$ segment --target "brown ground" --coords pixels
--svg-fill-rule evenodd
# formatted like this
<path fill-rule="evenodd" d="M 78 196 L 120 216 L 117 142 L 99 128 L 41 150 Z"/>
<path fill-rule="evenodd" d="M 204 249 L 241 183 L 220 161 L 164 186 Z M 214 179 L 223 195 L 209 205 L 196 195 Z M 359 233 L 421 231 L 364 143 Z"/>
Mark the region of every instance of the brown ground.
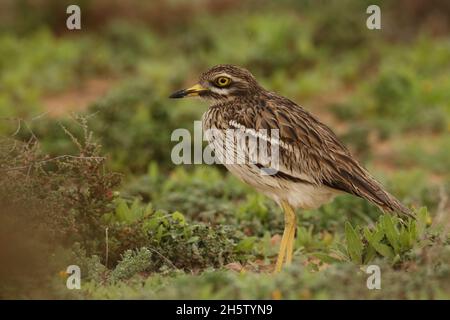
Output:
<path fill-rule="evenodd" d="M 79 87 L 70 89 L 70 90 L 54 95 L 44 97 L 43 103 L 46 107 L 48 114 L 53 117 L 60 117 L 66 114 L 70 114 L 71 112 L 82 111 L 86 109 L 89 105 L 106 94 L 116 82 L 114 79 L 108 78 L 95 78 L 87 80 Z"/>

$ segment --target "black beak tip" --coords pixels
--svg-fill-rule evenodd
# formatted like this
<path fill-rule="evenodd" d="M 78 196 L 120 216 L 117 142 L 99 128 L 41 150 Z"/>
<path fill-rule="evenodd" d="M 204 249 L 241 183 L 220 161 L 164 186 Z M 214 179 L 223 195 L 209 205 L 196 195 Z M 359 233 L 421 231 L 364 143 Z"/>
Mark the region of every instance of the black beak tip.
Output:
<path fill-rule="evenodd" d="M 169 96 L 169 98 L 174 99 L 182 98 L 185 97 L 186 93 L 185 90 L 181 90 L 177 91 L 173 93 Z"/>

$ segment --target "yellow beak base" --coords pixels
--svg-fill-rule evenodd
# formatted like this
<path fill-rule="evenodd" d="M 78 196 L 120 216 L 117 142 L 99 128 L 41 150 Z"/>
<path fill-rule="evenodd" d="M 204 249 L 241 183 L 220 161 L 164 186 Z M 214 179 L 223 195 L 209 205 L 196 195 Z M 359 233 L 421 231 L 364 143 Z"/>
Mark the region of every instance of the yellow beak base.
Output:
<path fill-rule="evenodd" d="M 198 96 L 200 93 L 208 90 L 209 89 L 205 88 L 199 84 L 196 84 L 191 87 L 186 89 L 183 89 L 175 92 L 168 97 L 171 98 L 182 98 L 187 97 Z"/>

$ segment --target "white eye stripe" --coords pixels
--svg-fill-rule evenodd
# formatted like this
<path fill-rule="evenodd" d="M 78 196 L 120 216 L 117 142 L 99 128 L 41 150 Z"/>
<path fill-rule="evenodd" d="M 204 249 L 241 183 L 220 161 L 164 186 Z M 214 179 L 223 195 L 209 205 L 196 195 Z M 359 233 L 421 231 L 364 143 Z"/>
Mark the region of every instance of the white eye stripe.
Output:
<path fill-rule="evenodd" d="M 214 79 L 216 80 L 221 77 L 225 77 L 231 79 L 232 82 L 240 82 L 240 80 L 239 79 L 234 77 L 229 74 L 225 73 L 221 73 L 217 75 L 216 75 Z"/>
<path fill-rule="evenodd" d="M 232 79 L 232 76 L 226 73 L 221 73 L 217 75 L 216 74 L 215 79 L 222 77 L 226 77 Z"/>

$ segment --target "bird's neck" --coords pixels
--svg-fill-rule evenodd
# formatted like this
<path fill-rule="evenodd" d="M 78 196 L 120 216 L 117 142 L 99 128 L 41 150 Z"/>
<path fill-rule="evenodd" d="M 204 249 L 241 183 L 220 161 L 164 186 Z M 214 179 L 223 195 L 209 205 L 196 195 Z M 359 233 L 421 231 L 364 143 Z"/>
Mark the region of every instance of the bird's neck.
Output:
<path fill-rule="evenodd" d="M 264 95 L 265 90 L 260 90 L 258 91 L 249 91 L 244 94 L 240 94 L 227 96 L 222 97 L 218 99 L 214 99 L 210 105 L 211 108 L 216 107 L 232 107 L 238 105 L 245 105 L 249 103 L 251 101 L 255 101 L 259 99 L 262 95 Z"/>

